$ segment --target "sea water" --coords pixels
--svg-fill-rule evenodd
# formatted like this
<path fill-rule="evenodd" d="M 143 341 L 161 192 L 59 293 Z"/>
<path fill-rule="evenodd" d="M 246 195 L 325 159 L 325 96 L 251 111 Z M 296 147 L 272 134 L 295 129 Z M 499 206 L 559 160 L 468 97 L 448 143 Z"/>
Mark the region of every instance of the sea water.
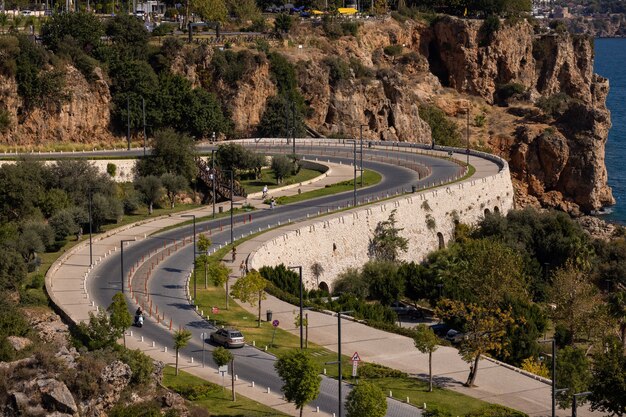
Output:
<path fill-rule="evenodd" d="M 608 209 L 608 214 L 601 217 L 607 220 L 626 224 L 626 83 L 626 39 L 595 39 L 595 66 L 594 71 L 600 75 L 609 79 L 610 89 L 607 101 L 607 106 L 611 112 L 612 127 L 609 133 L 608 141 L 606 145 L 606 165 L 608 172 L 608 181 L 613 190 L 613 194 L 616 200 L 616 205 Z"/>

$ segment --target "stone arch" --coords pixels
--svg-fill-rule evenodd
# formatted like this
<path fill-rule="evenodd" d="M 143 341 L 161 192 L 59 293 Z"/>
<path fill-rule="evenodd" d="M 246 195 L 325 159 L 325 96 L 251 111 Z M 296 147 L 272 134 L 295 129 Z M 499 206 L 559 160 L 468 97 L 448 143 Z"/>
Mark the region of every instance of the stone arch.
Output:
<path fill-rule="evenodd" d="M 440 232 L 437 233 L 438 243 L 438 248 L 441 249 L 445 248 L 445 242 L 443 234 Z"/>
<path fill-rule="evenodd" d="M 329 294 L 330 294 L 330 290 L 328 284 L 325 282 L 323 281 L 319 283 L 318 288 L 319 290 L 324 291 Z"/>
<path fill-rule="evenodd" d="M 484 211 L 484 215 L 486 216 L 492 213 L 490 211 L 488 208 L 485 208 Z"/>
<path fill-rule="evenodd" d="M 500 214 L 500 210 L 498 206 L 495 206 L 494 209 L 494 214 Z"/>

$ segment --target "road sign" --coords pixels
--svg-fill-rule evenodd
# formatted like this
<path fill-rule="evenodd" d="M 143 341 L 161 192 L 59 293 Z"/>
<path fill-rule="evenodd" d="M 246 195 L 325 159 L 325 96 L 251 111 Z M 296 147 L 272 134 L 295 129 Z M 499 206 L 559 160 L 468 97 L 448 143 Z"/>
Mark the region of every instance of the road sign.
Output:
<path fill-rule="evenodd" d="M 272 324 L 274 327 L 278 327 L 279 325 L 279 320 L 274 320 L 273 319 Z"/>
<path fill-rule="evenodd" d="M 357 362 L 361 361 L 360 357 L 358 353 L 359 352 L 355 352 L 352 356 L 351 361 L 353 362 Z"/>
<path fill-rule="evenodd" d="M 358 365 L 359 361 L 353 361 L 352 364 L 352 377 L 357 377 L 357 373 Z"/>
<path fill-rule="evenodd" d="M 218 314 L 219 312 L 219 308 L 217 307 L 212 307 L 212 314 Z"/>

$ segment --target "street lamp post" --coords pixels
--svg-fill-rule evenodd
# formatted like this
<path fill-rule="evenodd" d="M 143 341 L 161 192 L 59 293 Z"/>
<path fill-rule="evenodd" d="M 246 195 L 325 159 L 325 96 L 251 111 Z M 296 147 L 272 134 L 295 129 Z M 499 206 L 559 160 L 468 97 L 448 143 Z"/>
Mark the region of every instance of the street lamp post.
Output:
<path fill-rule="evenodd" d="M 288 269 L 297 269 L 299 273 L 300 290 L 299 293 L 300 298 L 299 313 L 299 317 L 300 321 L 299 325 L 300 329 L 300 349 L 303 349 L 303 283 L 302 270 L 302 266 L 289 266 Z"/>
<path fill-rule="evenodd" d="M 573 394 L 572 411 L 572 417 L 577 417 L 577 398 L 581 396 L 585 396 L 590 395 L 593 393 L 588 391 L 586 392 L 582 392 Z"/>
<path fill-rule="evenodd" d="M 556 385 L 556 343 L 555 339 L 547 339 L 538 342 L 543 343 L 551 342 L 552 351 L 551 378 L 552 382 L 551 387 L 551 416 L 556 417 L 556 392 L 557 394 Z"/>
<path fill-rule="evenodd" d="M 143 127 L 143 152 L 144 158 L 146 155 L 146 142 L 147 138 L 146 133 L 146 120 L 145 105 L 145 101 L 143 97 L 142 98 L 142 107 Z"/>
<path fill-rule="evenodd" d="M 213 194 L 212 197 L 212 214 L 213 220 L 215 217 L 215 206 L 216 194 L 215 196 L 216 190 L 215 181 L 216 177 L 215 172 L 215 149 L 212 149 L 212 166 L 211 171 L 210 178 L 212 181 Z"/>
<path fill-rule="evenodd" d="M 341 311 L 337 313 L 338 323 L 337 330 L 338 328 L 338 360 L 334 362 L 328 362 L 325 364 L 338 364 L 338 417 L 342 417 L 342 407 L 343 403 L 342 398 L 342 369 L 341 336 L 341 315 L 344 314 L 353 313 L 352 309 L 347 311 Z"/>
<path fill-rule="evenodd" d="M 357 206 L 357 183 L 356 178 L 357 174 L 356 155 L 356 140 L 348 140 L 348 142 L 353 144 L 353 156 L 354 176 L 353 181 L 354 185 L 353 192 L 353 206 Z"/>
<path fill-rule="evenodd" d="M 121 292 L 123 293 L 125 292 L 124 281 L 124 243 L 130 242 L 134 242 L 136 240 L 132 239 L 124 239 L 120 241 L 121 255 L 121 276 L 120 274 L 121 280 Z"/>
<path fill-rule="evenodd" d="M 193 260 L 194 282 L 194 292 L 193 297 L 194 303 L 196 302 L 197 298 L 196 299 L 197 293 L 197 287 L 196 264 L 196 216 L 192 214 L 188 214 L 184 215 L 181 215 L 181 217 L 189 217 L 193 219 Z"/>
<path fill-rule="evenodd" d="M 89 216 L 89 251 L 90 267 L 93 266 L 93 261 L 92 240 L 92 197 L 93 195 L 92 190 L 89 190 L 88 208 Z"/>
<path fill-rule="evenodd" d="M 470 154 L 469 141 L 469 130 L 470 114 L 470 110 L 468 106 L 467 113 L 466 133 L 466 152 L 467 164 L 469 168 L 469 158 Z"/>
<path fill-rule="evenodd" d="M 363 126 L 367 127 L 368 125 L 361 124 L 360 127 L 360 186 L 363 187 Z"/>

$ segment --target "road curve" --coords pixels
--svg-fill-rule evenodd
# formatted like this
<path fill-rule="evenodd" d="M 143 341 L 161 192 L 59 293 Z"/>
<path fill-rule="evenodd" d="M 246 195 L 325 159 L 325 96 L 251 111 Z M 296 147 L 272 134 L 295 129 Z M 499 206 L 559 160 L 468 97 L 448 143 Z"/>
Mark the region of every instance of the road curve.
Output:
<path fill-rule="evenodd" d="M 382 182 L 358 193 L 359 200 L 373 199 L 398 190 L 408 190 L 413 186 L 420 187 L 427 184 L 439 183 L 459 174 L 459 165 L 446 159 L 406 153 L 396 147 L 396 150 L 364 149 L 364 168 L 376 170 L 384 176 Z M 183 355 L 195 354 L 202 349 L 199 333 L 210 331 L 211 327 L 195 313 L 188 303 L 185 291 L 185 280 L 192 263 L 192 246 L 188 245 L 165 260 L 149 282 L 149 291 L 153 300 L 165 309 L 164 313 L 176 323 L 191 330 L 194 335 L 193 342 L 183 351 Z M 274 210 L 267 210 L 255 213 L 253 223 L 237 226 L 235 236 L 257 231 L 260 226 L 271 225 L 300 219 L 342 206 L 352 201 L 352 192 L 310 200 L 300 204 L 281 206 Z M 237 373 L 244 379 L 262 381 L 273 390 L 279 391 L 281 383 L 273 369 L 273 357 L 250 346 L 234 352 L 237 356 Z M 102 262 L 87 281 L 88 291 L 97 305 L 104 306 L 108 305 L 113 294 L 121 289 L 117 278 L 121 273 L 119 258 L 116 254 Z M 163 246 L 163 242 L 169 242 L 190 236 L 193 232 L 190 225 L 162 233 L 130 245 L 124 251 L 124 277 L 130 272 L 131 266 L 138 263 L 144 255 Z M 337 413 L 337 381 L 324 378 L 321 395 L 313 404 L 328 413 Z M 308 159 L 318 158 L 346 164 L 353 161 L 345 147 L 341 150 L 336 149 L 334 154 L 344 156 L 328 156 L 330 149 L 311 145 L 303 155 Z M 171 333 L 163 326 L 149 325 L 136 332 L 147 339 L 157 341 L 163 345 L 171 345 Z M 416 409 L 396 401 L 390 401 L 388 416 L 402 416 L 416 415 Z M 399 166 L 400 161 L 404 164 L 422 164 L 433 168 L 430 176 L 421 179 L 415 171 Z M 213 234 L 212 239 L 215 245 L 227 243 L 230 237 L 229 230 L 219 234 Z M 396 165 L 367 160 L 367 156 L 374 158 L 396 160 Z M 197 227 L 215 228 L 216 221 L 199 223 Z M 289 148 L 278 146 L 271 150 L 287 152 Z M 243 215 L 236 216 L 237 224 L 242 221 Z M 347 385 L 344 394 L 348 391 Z"/>

